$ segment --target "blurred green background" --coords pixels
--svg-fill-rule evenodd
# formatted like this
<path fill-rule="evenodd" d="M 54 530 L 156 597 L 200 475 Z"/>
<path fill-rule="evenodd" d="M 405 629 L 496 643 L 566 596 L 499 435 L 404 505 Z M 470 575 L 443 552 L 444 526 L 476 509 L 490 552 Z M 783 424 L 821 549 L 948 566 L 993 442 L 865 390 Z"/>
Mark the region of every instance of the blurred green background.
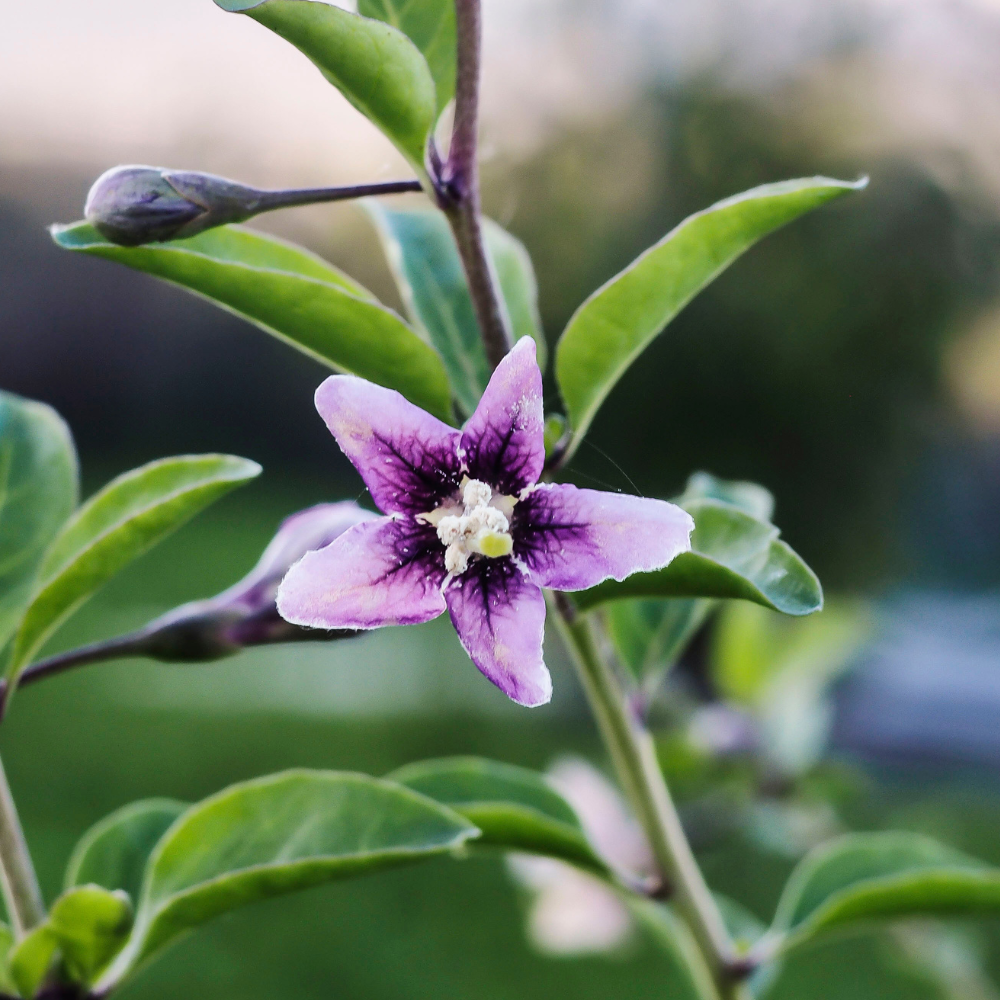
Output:
<path fill-rule="evenodd" d="M 546 329 L 552 343 L 579 301 L 689 213 L 757 183 L 816 173 L 873 178 L 868 191 L 800 221 L 753 250 L 689 307 L 613 391 L 572 471 L 580 483 L 669 497 L 695 468 L 764 482 L 777 496 L 776 523 L 833 590 L 880 598 L 919 590 L 935 606 L 976 594 L 994 623 L 979 656 L 997 662 L 1000 567 L 1000 117 L 1000 11 L 993 0 L 710 0 L 545 0 L 487 2 L 484 196 L 488 210 L 526 243 L 536 262 Z M 127 467 L 164 454 L 226 449 L 261 461 L 266 475 L 192 524 L 110 586 L 54 640 L 53 650 L 129 628 L 178 603 L 223 589 L 251 566 L 281 517 L 314 501 L 359 496 L 360 484 L 313 412 L 310 396 L 325 372 L 255 330 L 183 293 L 106 263 L 58 253 L 42 227 L 78 217 L 90 180 L 113 162 L 149 162 L 214 171 L 265 185 L 348 182 L 402 175 L 393 153 L 300 58 L 245 19 L 226 18 L 207 0 L 177 0 L 167 16 L 154 0 L 58 0 L 34 7 L 0 0 L 0 387 L 50 402 L 68 418 L 81 449 L 87 491 Z M 123 661 L 25 690 L 0 732 L 0 743 L 49 894 L 55 892 L 72 843 L 89 824 L 130 799 L 158 794 L 193 799 L 248 776 L 300 764 L 383 773 L 417 757 L 472 752 L 541 768 L 568 748 L 602 760 L 576 684 L 553 642 L 554 703 L 533 713 L 515 709 L 471 668 L 445 624 L 339 644 L 260 651 L 212 667 L 180 668 Z M 432 864 L 271 903 L 214 924 L 148 970 L 127 995 L 137 997 L 669 997 L 669 969 L 648 949 L 622 961 L 546 961 L 525 944 L 519 896 L 497 862 Z M 998 863 L 996 748 L 953 754 L 928 752 L 850 761 L 862 776 L 839 807 L 849 826 L 918 828 Z M 876 938 L 818 948 L 789 967 L 780 997 L 938 997 Z M 356 208 L 340 206 L 268 217 L 262 225 L 314 248 L 398 305 L 372 231 Z M 723 836 L 704 857 L 712 884 L 768 918 L 790 861 Z M 943 617 L 937 645 L 911 668 L 965 677 L 958 625 Z M 987 728 L 1000 704 L 988 670 L 967 690 Z M 1000 927 L 979 927 L 990 966 L 1000 973 Z"/>

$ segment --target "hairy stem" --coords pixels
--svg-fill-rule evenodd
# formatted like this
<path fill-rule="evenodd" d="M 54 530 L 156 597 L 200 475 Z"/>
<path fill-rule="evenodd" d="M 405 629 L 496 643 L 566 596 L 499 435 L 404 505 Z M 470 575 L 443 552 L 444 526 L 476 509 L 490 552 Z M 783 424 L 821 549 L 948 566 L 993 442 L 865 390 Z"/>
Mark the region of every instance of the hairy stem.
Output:
<path fill-rule="evenodd" d="M 17 938 L 21 938 L 45 918 L 45 908 L 40 889 L 5 772 L 0 761 L 0 882 L 7 911 Z"/>
<path fill-rule="evenodd" d="M 595 718 L 621 782 L 647 836 L 662 874 L 673 890 L 672 901 L 682 919 L 686 922 L 714 977 L 720 996 L 733 999 L 741 995 L 733 973 L 736 955 L 717 906 L 694 857 L 656 758 L 651 734 L 632 717 L 617 680 L 597 648 L 591 625 L 563 594 L 549 594 L 549 602 L 576 667 Z"/>
<path fill-rule="evenodd" d="M 513 345 L 510 320 L 498 289 L 497 277 L 484 243 L 480 213 L 478 154 L 479 100 L 482 25 L 480 0 L 456 0 L 457 72 L 454 124 L 448 158 L 437 181 L 440 204 L 448 217 L 467 279 L 471 297 L 489 363 L 494 369 Z"/>

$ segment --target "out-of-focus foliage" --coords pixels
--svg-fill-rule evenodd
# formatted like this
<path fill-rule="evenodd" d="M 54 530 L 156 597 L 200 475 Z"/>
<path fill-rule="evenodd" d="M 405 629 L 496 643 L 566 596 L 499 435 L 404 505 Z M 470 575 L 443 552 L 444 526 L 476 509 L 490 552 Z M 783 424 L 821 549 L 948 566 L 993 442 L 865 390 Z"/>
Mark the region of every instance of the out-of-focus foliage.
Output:
<path fill-rule="evenodd" d="M 56 412 L 43 404 L 0 391 L 0 657 L 10 637 L 17 629 L 22 613 L 30 601 L 37 573 L 46 549 L 76 505 L 78 488 L 76 455 L 69 430 Z"/>
<path fill-rule="evenodd" d="M 669 495 L 692 467 L 766 483 L 778 498 L 782 528 L 828 585 L 842 588 L 902 571 L 903 520 L 912 508 L 911 491 L 927 488 L 913 478 L 914 464 L 939 438 L 963 444 L 949 413 L 941 354 L 963 316 L 990 300 L 997 287 L 995 262 L 1000 259 L 1000 222 L 985 200 L 971 212 L 924 173 L 900 160 L 864 160 L 872 181 L 863 199 L 849 199 L 768 238 L 692 302 L 619 382 L 588 435 L 600 454 L 585 442 L 574 463 L 584 485 L 596 479 L 626 488 L 627 480 L 600 453 L 608 454 L 647 492 Z M 535 159 L 492 170 L 497 186 L 513 183 L 517 194 L 511 228 L 528 246 L 539 265 L 543 319 L 549 332 L 560 329 L 581 300 L 687 215 L 739 189 L 817 169 L 837 177 L 857 171 L 857 162 L 835 158 L 767 101 L 704 80 L 680 89 L 650 90 L 628 115 L 563 131 Z M 959 528 L 938 515 L 933 524 L 950 539 Z M 979 544 L 1000 545 L 980 517 Z M 652 400 L 656 417 L 645 417 Z"/>

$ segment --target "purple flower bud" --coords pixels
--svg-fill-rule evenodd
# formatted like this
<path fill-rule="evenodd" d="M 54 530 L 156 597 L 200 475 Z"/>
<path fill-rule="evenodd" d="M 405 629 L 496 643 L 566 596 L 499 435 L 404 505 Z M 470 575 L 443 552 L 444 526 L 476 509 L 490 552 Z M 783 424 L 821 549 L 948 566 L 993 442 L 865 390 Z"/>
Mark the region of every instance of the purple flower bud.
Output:
<path fill-rule="evenodd" d="M 116 244 L 130 246 L 190 237 L 215 226 L 245 220 L 260 211 L 263 192 L 210 174 L 138 165 L 116 167 L 103 173 L 90 189 L 84 209 L 85 219 L 106 238 Z"/>
<path fill-rule="evenodd" d="M 254 568 L 240 581 L 214 597 L 186 604 L 167 613 L 144 628 L 139 646 L 143 655 L 166 662 L 195 662 L 215 660 L 231 655 L 248 646 L 299 641 L 312 641 L 347 637 L 355 634 L 353 630 L 320 631 L 290 624 L 278 615 L 275 600 L 279 584 L 289 569 L 308 552 L 323 548 L 352 526 L 377 517 L 351 502 L 316 505 L 289 517 L 281 525 Z"/>

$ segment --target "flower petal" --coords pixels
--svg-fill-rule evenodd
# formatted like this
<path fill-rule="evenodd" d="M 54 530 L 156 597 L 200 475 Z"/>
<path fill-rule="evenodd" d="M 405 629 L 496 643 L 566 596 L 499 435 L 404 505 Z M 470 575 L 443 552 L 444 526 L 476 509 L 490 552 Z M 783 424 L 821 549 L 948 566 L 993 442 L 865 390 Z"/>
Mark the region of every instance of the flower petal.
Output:
<path fill-rule="evenodd" d="M 524 576 L 509 559 L 478 559 L 447 588 L 445 596 L 452 621 L 464 648 L 480 671 L 514 701 L 524 706 L 533 707 L 549 702 L 552 691 L 551 678 L 543 660 L 545 605 L 541 590 Z"/>
<path fill-rule="evenodd" d="M 694 527 L 693 519 L 679 506 L 659 500 L 577 488 L 571 485 L 541 484 L 517 504 L 513 515 L 514 556 L 525 564 L 534 580 L 541 586 L 570 591 L 586 589 L 610 577 L 621 580 L 634 573 L 662 568 L 676 556 L 690 549 L 690 535 Z"/>
<path fill-rule="evenodd" d="M 401 394 L 353 376 L 331 376 L 320 385 L 315 397 L 316 407 L 343 451 L 360 473 L 377 506 L 385 513 L 428 513 L 457 490 L 460 478 L 457 451 L 460 433 L 406 400 Z"/>
<path fill-rule="evenodd" d="M 277 608 L 282 617 L 293 624 L 326 629 L 370 629 L 384 626 L 422 623 L 438 616 L 446 609 L 441 587 L 444 577 L 443 550 L 432 527 L 407 519 L 381 518 L 356 525 L 323 549 L 309 553 L 293 566 L 278 589 Z"/>
<path fill-rule="evenodd" d="M 520 340 L 495 370 L 475 412 L 465 426 L 461 441 L 463 455 L 470 477 L 483 481 L 500 493 L 514 495 L 537 482 L 544 465 L 544 424 L 541 374 L 536 361 L 534 341 L 528 336 Z"/>

